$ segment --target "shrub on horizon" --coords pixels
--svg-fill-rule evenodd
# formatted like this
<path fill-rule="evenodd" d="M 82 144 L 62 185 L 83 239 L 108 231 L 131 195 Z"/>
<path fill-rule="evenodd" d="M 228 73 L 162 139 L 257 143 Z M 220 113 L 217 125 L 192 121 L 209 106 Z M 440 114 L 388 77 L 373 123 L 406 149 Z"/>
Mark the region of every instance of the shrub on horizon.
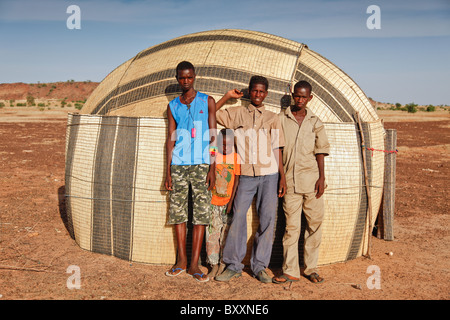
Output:
<path fill-rule="evenodd" d="M 418 105 L 412 102 L 413 103 L 408 104 L 405 106 L 408 113 L 413 113 L 417 112 L 417 107 Z"/>

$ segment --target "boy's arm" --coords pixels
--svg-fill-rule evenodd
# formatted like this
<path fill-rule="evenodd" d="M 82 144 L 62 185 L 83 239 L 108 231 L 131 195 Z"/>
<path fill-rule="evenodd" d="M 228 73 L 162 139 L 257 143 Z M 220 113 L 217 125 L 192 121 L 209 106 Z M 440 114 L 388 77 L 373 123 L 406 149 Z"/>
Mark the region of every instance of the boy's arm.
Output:
<path fill-rule="evenodd" d="M 222 96 L 222 97 L 216 104 L 216 111 L 220 109 L 228 100 L 232 98 L 237 99 L 241 98 L 243 95 L 244 94 L 240 91 L 236 89 L 231 89 L 233 90 L 230 90 Z"/>
<path fill-rule="evenodd" d="M 316 155 L 316 161 L 318 166 L 319 172 L 319 178 L 316 183 L 315 185 L 315 189 L 316 197 L 317 199 L 321 197 L 323 195 L 325 187 L 325 181 L 324 164 L 324 160 L 325 154 L 321 153 L 317 154 Z"/>
<path fill-rule="evenodd" d="M 227 205 L 226 211 L 227 215 L 231 211 L 236 193 L 237 188 L 239 183 L 239 180 L 241 172 L 241 160 L 238 154 L 236 153 L 235 152 L 234 159 L 234 174 L 235 178 L 231 196 L 229 201 Z"/>
<path fill-rule="evenodd" d="M 236 89 L 232 89 L 225 93 L 223 97 L 216 103 L 215 107 L 216 115 L 215 113 L 217 123 L 218 123 L 226 128 L 236 129 L 234 127 L 234 121 L 236 118 L 236 112 L 235 108 L 230 108 L 219 110 L 229 99 L 233 98 L 237 99 L 243 96 L 243 93 Z"/>
<path fill-rule="evenodd" d="M 176 123 L 171 112 L 169 105 L 167 106 L 168 128 L 168 134 L 166 142 L 166 157 L 167 161 L 166 166 L 166 173 L 165 186 L 167 190 L 171 191 L 173 190 L 172 186 L 171 171 L 172 153 L 175 145 L 175 136 L 174 136 L 176 128 Z"/>
<path fill-rule="evenodd" d="M 273 123 L 273 126 L 271 132 L 271 143 L 273 152 L 278 165 L 279 178 L 279 184 L 278 197 L 283 197 L 287 191 L 287 187 L 284 169 L 283 160 L 283 156 L 282 154 L 285 143 L 284 132 L 281 123 L 280 117 L 278 115 Z"/>
<path fill-rule="evenodd" d="M 230 199 L 230 200 L 227 205 L 226 212 L 227 214 L 231 212 L 232 206 L 232 204 L 234 200 L 236 192 L 239 182 L 239 175 L 235 175 L 234 185 L 233 186 L 232 193 Z"/>
<path fill-rule="evenodd" d="M 278 197 L 282 197 L 285 195 L 287 187 L 283 163 L 282 152 L 282 148 L 278 148 L 277 150 L 274 150 L 274 154 L 276 159 L 278 163 L 278 170 L 280 178 L 279 184 Z"/>
<path fill-rule="evenodd" d="M 210 155 L 210 163 L 209 170 L 207 176 L 206 183 L 208 186 L 208 190 L 212 190 L 215 185 L 215 169 L 216 163 L 215 154 L 215 150 L 217 150 L 216 141 L 217 130 L 216 115 L 216 105 L 215 101 L 212 97 L 208 96 L 208 122 L 209 126 L 210 144 L 209 157 Z"/>
<path fill-rule="evenodd" d="M 314 130 L 316 135 L 315 148 L 314 152 L 316 156 L 316 161 L 318 166 L 319 172 L 319 178 L 315 185 L 316 198 L 320 198 L 323 194 L 325 189 L 325 183 L 324 162 L 324 158 L 329 155 L 330 150 L 330 146 L 323 123 L 319 120 L 317 120 L 314 126 Z"/>

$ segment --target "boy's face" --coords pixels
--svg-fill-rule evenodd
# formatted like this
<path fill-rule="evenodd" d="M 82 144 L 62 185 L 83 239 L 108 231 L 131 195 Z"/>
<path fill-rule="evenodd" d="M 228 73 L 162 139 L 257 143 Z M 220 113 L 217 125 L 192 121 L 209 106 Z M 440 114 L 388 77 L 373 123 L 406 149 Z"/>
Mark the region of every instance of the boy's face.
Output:
<path fill-rule="evenodd" d="M 226 136 L 224 137 L 223 138 L 223 142 L 221 145 L 221 149 L 223 150 L 219 150 L 224 156 L 233 152 L 234 140 L 232 136 Z"/>
<path fill-rule="evenodd" d="M 176 78 L 179 84 L 183 91 L 187 91 L 193 88 L 194 83 L 195 79 L 195 72 L 191 69 L 187 69 L 183 70 L 178 70 Z"/>
<path fill-rule="evenodd" d="M 312 98 L 313 97 L 311 94 L 310 90 L 306 88 L 298 88 L 296 89 L 295 89 L 293 94 L 294 104 L 298 109 L 302 109 L 306 108 L 307 104 Z"/>
<path fill-rule="evenodd" d="M 262 104 L 268 93 L 264 84 L 254 84 L 252 88 L 250 89 L 249 94 L 251 102 L 255 107 L 259 107 L 263 105 Z"/>

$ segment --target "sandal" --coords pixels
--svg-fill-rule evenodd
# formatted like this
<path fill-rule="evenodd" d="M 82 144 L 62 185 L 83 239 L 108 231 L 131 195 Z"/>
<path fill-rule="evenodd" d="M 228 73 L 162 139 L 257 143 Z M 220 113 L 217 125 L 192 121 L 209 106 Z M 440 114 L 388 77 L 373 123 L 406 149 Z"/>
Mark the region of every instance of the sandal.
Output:
<path fill-rule="evenodd" d="M 293 277 L 292 276 L 285 274 L 280 275 L 282 276 L 277 277 L 273 277 L 272 282 L 278 284 L 293 282 L 299 281 L 299 278 Z M 285 279 L 283 280 L 278 280 L 280 279 Z"/>
<path fill-rule="evenodd" d="M 207 278 L 203 278 L 203 277 L 205 274 L 203 273 L 199 274 L 201 273 L 196 273 L 192 274 L 192 275 L 188 273 L 189 276 L 193 277 L 196 281 L 201 282 L 206 282 L 210 280 L 208 276 L 205 277 Z M 200 278 L 200 279 L 196 277 L 197 274 Z"/>
<path fill-rule="evenodd" d="M 325 280 L 319 276 L 315 271 L 314 273 L 313 273 L 309 275 L 305 275 L 306 278 L 313 283 L 318 284 L 316 283 L 321 283 Z"/>
<path fill-rule="evenodd" d="M 164 274 L 167 276 L 174 277 L 178 276 L 187 270 L 180 268 L 170 268 L 172 269 L 168 271 Z M 179 270 L 179 272 L 175 272 L 177 271 Z"/>

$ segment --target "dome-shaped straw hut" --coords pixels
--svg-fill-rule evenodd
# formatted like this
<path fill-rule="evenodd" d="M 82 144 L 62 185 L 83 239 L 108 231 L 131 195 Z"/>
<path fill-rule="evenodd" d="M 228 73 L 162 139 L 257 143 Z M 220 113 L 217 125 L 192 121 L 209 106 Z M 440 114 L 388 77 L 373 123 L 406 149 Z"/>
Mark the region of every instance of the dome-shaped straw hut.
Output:
<path fill-rule="evenodd" d="M 173 228 L 166 224 L 168 212 L 168 194 L 164 187 L 165 173 L 165 143 L 167 131 L 166 105 L 181 92 L 175 78 L 175 66 L 185 59 L 195 64 L 197 77 L 195 88 L 219 100 L 226 91 L 233 88 L 246 89 L 251 75 L 262 75 L 269 79 L 269 93 L 264 103 L 268 109 L 277 113 L 290 102 L 289 85 L 293 86 L 298 80 L 307 80 L 312 84 L 314 98 L 308 106 L 324 122 L 331 146 L 330 156 L 325 159 L 326 176 L 328 186 L 324 194 L 326 208 L 323 226 L 323 240 L 320 248 L 319 265 L 345 261 L 367 254 L 370 236 L 369 225 L 373 225 L 382 201 L 385 153 L 368 151 L 364 148 L 384 149 L 385 129 L 366 96 L 353 80 L 335 65 L 303 44 L 280 37 L 260 32 L 228 29 L 202 32 L 179 37 L 144 50 L 112 71 L 98 86 L 90 96 L 79 114 L 69 114 L 66 141 L 66 203 L 67 213 L 75 241 L 83 249 L 108 254 L 131 261 L 158 264 L 173 264 L 176 259 L 176 246 Z M 281 238 L 284 232 L 284 216 L 280 208 L 276 226 L 272 263 L 282 264 Z M 252 207 L 248 212 L 249 246 L 259 219 Z M 245 98 L 223 107 L 249 103 Z M 366 189 L 366 179 L 371 189 Z M 359 126 L 357 113 L 362 121 Z"/>

